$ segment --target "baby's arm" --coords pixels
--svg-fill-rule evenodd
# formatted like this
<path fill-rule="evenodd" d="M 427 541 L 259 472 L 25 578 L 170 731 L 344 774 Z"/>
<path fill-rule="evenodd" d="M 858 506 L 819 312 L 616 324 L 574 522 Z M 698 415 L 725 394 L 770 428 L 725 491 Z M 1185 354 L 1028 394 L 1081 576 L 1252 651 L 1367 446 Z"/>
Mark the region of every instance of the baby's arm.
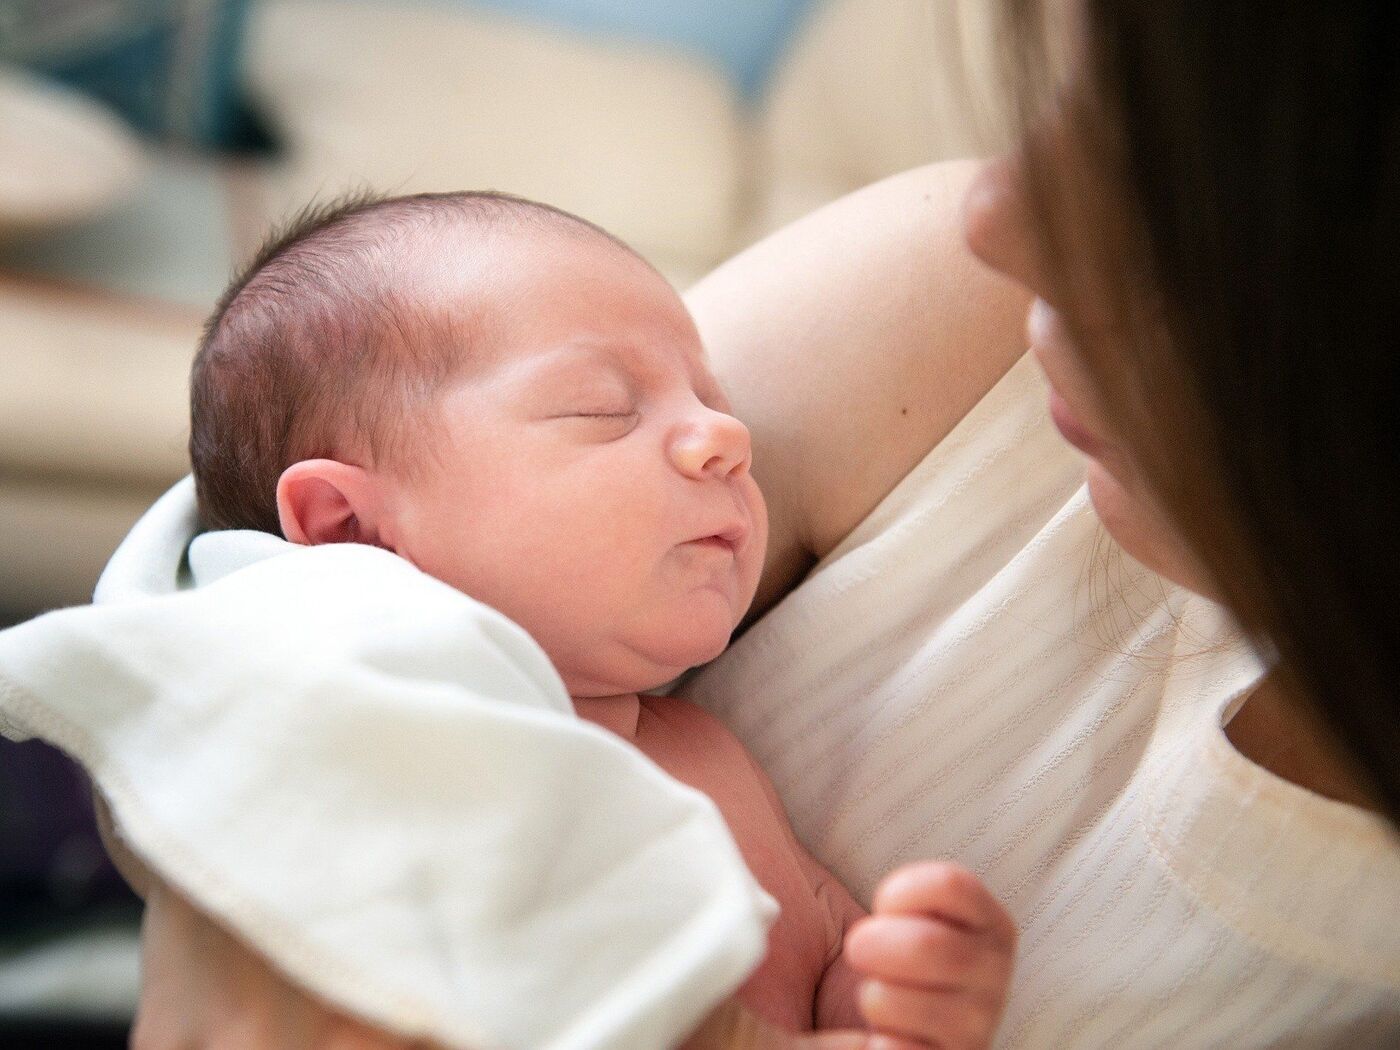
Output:
<path fill-rule="evenodd" d="M 797 855 L 805 880 L 827 915 L 827 934 L 830 946 L 825 969 L 814 996 L 813 1021 L 817 1029 L 861 1029 L 866 1027 L 856 1001 L 860 976 L 848 964 L 842 946 L 846 931 L 866 915 L 865 909 L 856 901 L 836 877 L 810 855 L 795 836 L 783 805 L 768 775 L 748 751 L 742 750 L 769 805 L 786 829 L 790 848 Z"/>
<path fill-rule="evenodd" d="M 886 876 L 877 889 L 869 916 L 841 883 L 797 841 L 789 826 L 789 834 L 810 887 L 828 913 L 831 953 L 814 999 L 813 1016 L 817 1029 L 858 1029 L 867 1026 L 880 1034 L 879 1050 L 916 1050 L 933 1045 L 945 1050 L 979 1050 L 990 1045 L 1002 1013 L 1014 961 L 1017 932 L 1013 920 L 974 874 L 954 864 L 929 861 L 907 865 Z M 773 810 L 788 823 L 784 808 L 765 771 L 750 754 L 747 758 Z"/>
<path fill-rule="evenodd" d="M 799 844 L 797 848 L 809 883 L 828 913 L 832 944 L 828 963 L 817 989 L 813 1010 L 815 1026 L 819 1029 L 861 1029 L 867 1026 L 858 1005 L 858 994 L 862 975 L 852 967 L 843 946 L 846 933 L 868 914 L 835 877 Z"/>

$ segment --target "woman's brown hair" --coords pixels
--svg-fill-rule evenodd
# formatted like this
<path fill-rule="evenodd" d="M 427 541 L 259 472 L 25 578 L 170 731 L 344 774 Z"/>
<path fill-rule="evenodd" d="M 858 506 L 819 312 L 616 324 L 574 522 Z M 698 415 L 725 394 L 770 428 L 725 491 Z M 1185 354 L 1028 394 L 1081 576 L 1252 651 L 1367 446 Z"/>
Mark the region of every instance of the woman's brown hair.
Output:
<path fill-rule="evenodd" d="M 1076 171 L 1036 133 L 1028 133 L 1021 162 L 1050 258 L 1068 264 L 1057 276 L 1069 324 L 1086 293 L 1068 245 L 1090 245 L 1092 280 L 1113 303 L 1115 338 L 1080 341 L 1115 425 L 1181 534 L 1251 636 L 1274 654 L 1284 690 L 1308 701 L 1393 822 L 1400 819 L 1400 288 L 1400 6 L 1376 1 L 1291 4 L 1170 0 L 1084 0 L 1074 15 L 1068 86 L 1058 99 L 1058 133 L 1073 138 Z M 1022 84 L 1051 68 L 1044 47 L 1047 6 L 1034 0 L 1005 0 Z"/>

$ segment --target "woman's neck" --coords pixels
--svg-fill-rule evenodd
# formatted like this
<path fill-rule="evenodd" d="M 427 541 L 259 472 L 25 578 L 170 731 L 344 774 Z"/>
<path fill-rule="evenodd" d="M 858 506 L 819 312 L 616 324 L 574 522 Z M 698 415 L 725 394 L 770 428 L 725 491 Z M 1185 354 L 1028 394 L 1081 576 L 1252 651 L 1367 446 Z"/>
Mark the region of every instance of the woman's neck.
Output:
<path fill-rule="evenodd" d="M 1377 812 L 1379 807 L 1362 786 L 1346 761 L 1338 754 L 1331 735 L 1307 705 L 1286 696 L 1274 676 L 1270 674 L 1250 695 L 1225 727 L 1226 736 L 1234 747 L 1247 758 L 1277 776 L 1322 796 Z"/>

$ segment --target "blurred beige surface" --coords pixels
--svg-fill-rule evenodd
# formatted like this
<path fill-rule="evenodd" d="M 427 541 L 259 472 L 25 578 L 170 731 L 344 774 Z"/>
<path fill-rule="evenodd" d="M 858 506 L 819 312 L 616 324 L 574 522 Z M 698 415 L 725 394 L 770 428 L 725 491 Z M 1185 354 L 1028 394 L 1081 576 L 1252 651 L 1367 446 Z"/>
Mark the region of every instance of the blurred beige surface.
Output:
<path fill-rule="evenodd" d="M 502 189 L 546 200 L 596 220 L 636 246 L 682 287 L 764 232 L 863 184 L 926 161 L 992 151 L 1006 138 L 992 85 L 987 0 L 831 0 L 815 13 L 777 71 L 761 104 L 745 106 L 723 76 L 692 58 L 658 47 L 613 43 L 460 8 L 326 0 L 266 0 L 255 8 L 248 65 L 253 87 L 283 137 L 285 152 L 276 162 L 251 165 L 148 150 L 138 185 L 90 199 L 91 217 L 7 243 L 0 269 L 0 606 L 21 612 L 86 601 L 104 561 L 141 510 L 185 470 L 186 376 L 201 321 L 234 266 L 249 254 L 269 222 L 311 197 L 367 186 L 392 192 L 471 187 Z"/>
<path fill-rule="evenodd" d="M 427 8 L 399 9 L 331 0 L 281 0 L 256 21 L 251 42 L 251 72 L 262 98 L 275 100 L 282 130 L 296 144 L 286 164 L 269 183 L 272 211 L 289 211 L 314 196 L 366 185 L 404 192 L 466 187 L 499 189 L 550 202 L 600 223 L 682 280 L 697 276 L 729 249 L 747 163 L 749 125 L 725 76 L 685 54 L 594 39 L 498 15 Z"/>
<path fill-rule="evenodd" d="M 0 237 L 22 230 L 60 223 L 84 216 L 127 190 L 140 174 L 141 149 L 120 121 L 102 108 L 74 92 L 30 76 L 21 71 L 0 65 L 0 180 Z"/>

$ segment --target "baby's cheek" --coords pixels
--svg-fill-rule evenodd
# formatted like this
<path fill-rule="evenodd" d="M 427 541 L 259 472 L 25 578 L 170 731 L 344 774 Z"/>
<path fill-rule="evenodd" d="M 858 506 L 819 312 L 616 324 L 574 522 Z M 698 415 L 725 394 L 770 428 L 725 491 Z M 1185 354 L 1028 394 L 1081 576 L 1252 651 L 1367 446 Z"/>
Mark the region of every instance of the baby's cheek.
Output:
<path fill-rule="evenodd" d="M 752 505 L 753 530 L 744 553 L 743 576 L 745 591 L 743 596 L 744 612 L 752 600 L 757 588 L 766 558 L 768 539 L 768 523 L 766 503 L 757 487 L 753 482 L 755 499 Z"/>

